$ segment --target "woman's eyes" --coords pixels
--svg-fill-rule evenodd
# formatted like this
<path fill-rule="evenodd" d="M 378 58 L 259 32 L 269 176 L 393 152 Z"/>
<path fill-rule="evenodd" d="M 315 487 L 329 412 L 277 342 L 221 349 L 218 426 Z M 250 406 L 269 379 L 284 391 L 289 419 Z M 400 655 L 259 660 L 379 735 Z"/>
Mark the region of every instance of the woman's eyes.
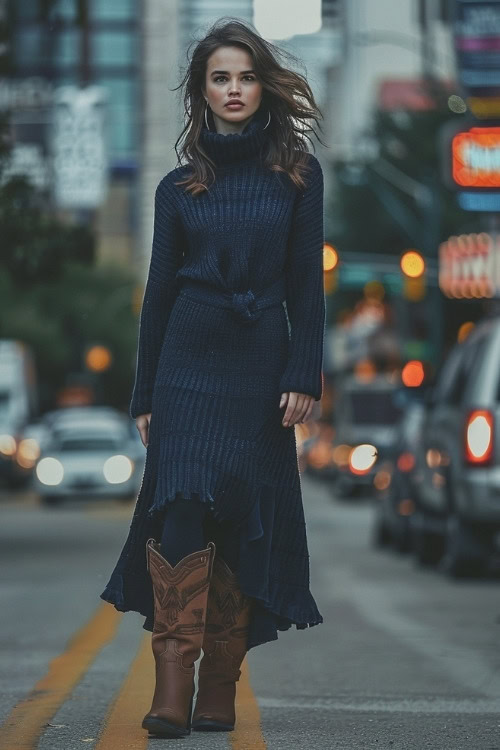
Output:
<path fill-rule="evenodd" d="M 222 78 L 224 79 L 227 77 L 222 75 L 221 75 L 214 77 L 214 81 L 216 82 L 220 79 Z M 253 76 L 249 75 L 243 77 L 246 78 L 250 80 L 255 80 L 257 79 Z"/>

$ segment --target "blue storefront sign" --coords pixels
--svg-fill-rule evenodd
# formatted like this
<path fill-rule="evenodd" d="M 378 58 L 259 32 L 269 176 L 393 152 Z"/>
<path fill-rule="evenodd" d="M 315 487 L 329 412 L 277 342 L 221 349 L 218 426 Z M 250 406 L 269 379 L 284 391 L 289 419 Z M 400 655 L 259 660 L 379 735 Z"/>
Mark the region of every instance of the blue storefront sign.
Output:
<path fill-rule="evenodd" d="M 454 37 L 459 81 L 470 96 L 500 96 L 500 0 L 455 0 L 454 29 Z"/>

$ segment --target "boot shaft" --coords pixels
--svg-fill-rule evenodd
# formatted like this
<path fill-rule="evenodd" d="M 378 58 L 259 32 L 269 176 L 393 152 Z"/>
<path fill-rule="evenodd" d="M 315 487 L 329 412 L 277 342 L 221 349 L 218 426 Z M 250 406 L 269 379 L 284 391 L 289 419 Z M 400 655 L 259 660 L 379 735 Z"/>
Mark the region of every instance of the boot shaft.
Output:
<path fill-rule="evenodd" d="M 167 560 L 160 554 L 160 545 L 151 538 L 147 544 L 147 563 L 153 584 L 154 604 L 154 622 L 152 638 L 153 654 L 164 653 L 167 640 L 175 640 L 175 652 L 182 655 L 182 666 L 190 668 L 199 656 L 204 636 L 209 589 L 214 559 L 215 546 L 211 541 L 207 548 L 188 555 L 175 566 L 171 566 Z"/>

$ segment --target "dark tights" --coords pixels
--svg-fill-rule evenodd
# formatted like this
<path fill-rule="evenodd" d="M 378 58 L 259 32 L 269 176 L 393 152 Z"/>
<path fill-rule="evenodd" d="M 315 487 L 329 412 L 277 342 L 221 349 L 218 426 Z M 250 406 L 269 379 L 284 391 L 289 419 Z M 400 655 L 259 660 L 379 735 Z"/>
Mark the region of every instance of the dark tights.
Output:
<path fill-rule="evenodd" d="M 168 504 L 164 521 L 161 541 L 160 552 L 173 567 L 187 555 L 205 548 L 210 540 L 215 543 L 217 552 L 232 570 L 236 570 L 238 563 L 239 540 L 237 532 L 226 522 L 215 522 L 211 515 L 207 504 L 199 501 L 180 498 Z"/>

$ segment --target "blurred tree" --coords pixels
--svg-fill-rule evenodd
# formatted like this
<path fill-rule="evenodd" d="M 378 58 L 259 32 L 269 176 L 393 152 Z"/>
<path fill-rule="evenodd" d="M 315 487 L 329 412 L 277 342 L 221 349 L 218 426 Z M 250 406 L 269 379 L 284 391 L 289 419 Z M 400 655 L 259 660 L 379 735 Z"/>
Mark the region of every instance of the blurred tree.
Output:
<path fill-rule="evenodd" d="M 87 345 L 98 343 L 108 347 L 113 355 L 110 369 L 99 375 L 103 401 L 119 408 L 127 408 L 133 375 L 137 332 L 137 317 L 133 310 L 132 303 L 136 281 L 128 271 L 114 266 L 91 267 L 71 261 L 62 266 L 59 276 L 27 286 L 18 287 L 4 268 L 0 268 L 0 338 L 18 338 L 30 344 L 34 349 L 41 388 L 40 403 L 42 411 L 53 406 L 55 393 L 66 383 L 68 375 L 85 371 L 84 350 Z"/>
<path fill-rule="evenodd" d="M 41 392 L 39 401 L 42 412 L 53 406 L 55 394 L 67 381 L 68 376 L 85 372 L 84 352 L 87 345 L 97 343 L 108 347 L 112 354 L 111 367 L 99 376 L 99 391 L 104 402 L 122 408 L 128 407 L 134 368 L 137 331 L 137 314 L 132 307 L 137 282 L 129 270 L 115 265 L 95 265 L 95 237 L 92 229 L 85 225 L 64 223 L 54 216 L 45 197 L 23 177 L 2 180 L 2 168 L 9 150 L 7 121 L 0 122 L 0 233 L 2 245 L 0 256 L 0 338 L 20 338 L 34 348 Z"/>
<path fill-rule="evenodd" d="M 433 193 L 431 200 L 436 203 L 436 235 L 439 242 L 454 233 L 473 231 L 477 228 L 477 214 L 461 210 L 454 193 L 442 184 L 440 129 L 451 120 L 464 115 L 452 113 L 448 106 L 449 92 L 443 93 L 437 87 L 433 92 L 435 105 L 433 109 L 422 111 L 375 111 L 371 129 L 367 136 L 376 155 L 371 159 L 355 162 L 338 161 L 335 166 L 335 187 L 326 220 L 327 237 L 339 247 L 340 252 L 358 251 L 370 253 L 399 253 L 409 246 L 418 246 L 422 227 L 432 220 L 422 204 L 426 187 Z M 418 196 L 418 184 L 423 186 L 422 196 Z M 437 242 L 433 250 L 437 255 Z"/>
<path fill-rule="evenodd" d="M 0 187 L 0 234 L 2 238 L 2 254 L 0 260 L 0 266 L 9 273 L 16 286 L 28 286 L 42 281 L 61 277 L 63 267 L 66 262 L 73 260 L 86 264 L 93 264 L 95 255 L 95 240 L 93 231 L 88 226 L 64 224 L 55 218 L 46 210 L 42 196 L 24 177 L 14 177 Z"/>

